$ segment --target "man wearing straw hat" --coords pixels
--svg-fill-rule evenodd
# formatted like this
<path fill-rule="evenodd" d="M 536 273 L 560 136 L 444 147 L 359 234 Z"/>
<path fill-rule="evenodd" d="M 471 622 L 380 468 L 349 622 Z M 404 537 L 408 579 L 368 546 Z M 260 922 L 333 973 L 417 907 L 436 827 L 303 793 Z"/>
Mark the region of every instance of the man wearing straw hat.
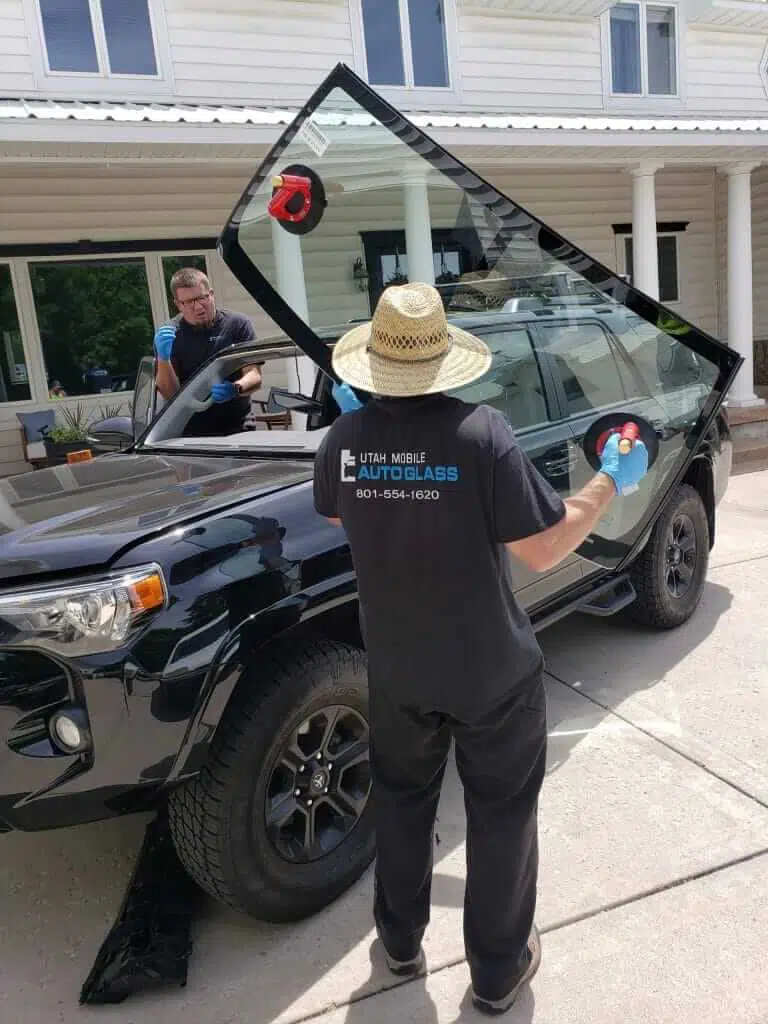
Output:
<path fill-rule="evenodd" d="M 563 501 L 531 465 L 502 414 L 488 407 L 467 404 L 444 394 L 483 376 L 492 364 L 486 343 L 447 323 L 442 301 L 433 286 L 415 283 L 386 289 L 370 323 L 354 327 L 334 346 L 333 369 L 345 384 L 372 394 L 365 406 L 340 416 L 326 436 L 316 457 L 315 509 L 346 530 L 354 562 L 368 658 L 374 814 L 377 839 L 374 917 L 389 968 L 399 974 L 419 974 L 426 968 L 421 943 L 429 918 L 434 823 L 451 737 L 463 786 L 467 816 L 467 878 L 464 913 L 464 935 L 475 1007 L 488 1013 L 503 1013 L 539 967 L 542 949 L 534 922 L 538 866 L 537 803 L 545 772 L 547 736 L 542 654 L 529 620 L 514 598 L 507 551 L 538 572 L 555 566 L 584 541 L 617 493 L 637 483 L 647 471 L 647 452 L 640 442 L 626 455 L 619 455 L 617 436 L 606 444 L 601 470 L 578 494 Z"/>

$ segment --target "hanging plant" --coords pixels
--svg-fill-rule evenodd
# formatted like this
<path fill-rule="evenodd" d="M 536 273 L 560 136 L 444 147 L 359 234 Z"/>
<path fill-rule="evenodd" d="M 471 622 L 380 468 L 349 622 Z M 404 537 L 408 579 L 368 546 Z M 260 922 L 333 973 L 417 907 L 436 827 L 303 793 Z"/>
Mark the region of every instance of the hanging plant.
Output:
<path fill-rule="evenodd" d="M 441 245 L 440 252 L 441 258 L 440 273 L 436 276 L 435 283 L 439 285 L 444 284 L 451 284 L 459 281 L 459 275 L 449 270 L 446 260 L 445 251 L 445 247 Z"/>
<path fill-rule="evenodd" d="M 384 282 L 384 288 L 396 285 L 402 285 L 408 283 L 408 276 L 402 271 L 400 263 L 400 255 L 399 250 L 396 246 L 395 251 L 395 264 L 394 271 L 388 280 Z"/>
<path fill-rule="evenodd" d="M 395 272 L 388 280 L 384 282 L 384 286 L 387 287 L 394 285 L 402 285 L 408 283 L 408 279 L 407 275 L 401 272 Z"/>

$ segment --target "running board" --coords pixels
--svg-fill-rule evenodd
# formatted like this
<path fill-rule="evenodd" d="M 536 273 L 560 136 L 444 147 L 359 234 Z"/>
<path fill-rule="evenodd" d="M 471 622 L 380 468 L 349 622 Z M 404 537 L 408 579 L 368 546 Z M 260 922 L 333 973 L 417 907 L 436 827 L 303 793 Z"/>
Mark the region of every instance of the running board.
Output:
<path fill-rule="evenodd" d="M 607 617 L 615 614 L 636 600 L 636 593 L 628 574 L 623 574 L 591 589 L 564 604 L 549 611 L 539 618 L 534 616 L 532 622 L 537 633 L 576 611 L 601 617 Z"/>
<path fill-rule="evenodd" d="M 587 600 L 578 606 L 578 610 L 584 613 L 602 617 L 612 616 L 622 610 L 636 600 L 637 595 L 628 574 L 617 578 L 592 593 Z"/>

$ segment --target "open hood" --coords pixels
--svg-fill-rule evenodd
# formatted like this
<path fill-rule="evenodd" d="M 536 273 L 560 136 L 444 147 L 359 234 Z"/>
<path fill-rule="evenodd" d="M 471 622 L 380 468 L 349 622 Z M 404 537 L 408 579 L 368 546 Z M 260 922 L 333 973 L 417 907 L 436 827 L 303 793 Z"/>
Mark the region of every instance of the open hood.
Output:
<path fill-rule="evenodd" d="M 332 376 L 329 346 L 319 337 L 335 324 L 368 319 L 384 287 L 410 279 L 436 283 L 450 317 L 491 344 L 495 362 L 488 375 L 462 397 L 500 406 L 522 377 L 510 372 L 510 333 L 526 332 L 530 367 L 543 398 L 538 425 L 510 410 L 509 419 L 521 440 L 536 436 L 526 447 L 539 468 L 557 465 L 557 488 L 564 496 L 581 487 L 594 470 L 594 460 L 584 456 L 584 438 L 593 422 L 607 412 L 619 410 L 645 418 L 659 437 L 659 454 L 643 487 L 597 528 L 586 556 L 609 567 L 622 562 L 661 508 L 664 498 L 686 470 L 742 363 L 740 355 L 638 290 L 554 231 L 437 144 L 343 64 L 333 70 L 270 151 L 234 209 L 220 239 L 221 255 L 236 277 L 280 327 L 324 372 Z M 542 429 L 558 436 L 540 453 Z M 617 381 L 612 391 L 604 386 L 610 368 Z M 563 330 L 543 330 L 554 322 Z"/>

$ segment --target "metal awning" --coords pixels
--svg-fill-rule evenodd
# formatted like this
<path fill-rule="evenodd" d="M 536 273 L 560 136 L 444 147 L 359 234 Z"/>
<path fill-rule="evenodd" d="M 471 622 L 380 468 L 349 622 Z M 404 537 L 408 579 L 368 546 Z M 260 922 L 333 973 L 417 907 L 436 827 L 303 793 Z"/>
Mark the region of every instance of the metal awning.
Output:
<path fill-rule="evenodd" d="M 572 115 L 566 116 L 496 113 L 467 113 L 414 111 L 406 114 L 416 125 L 434 136 L 439 143 L 454 148 L 476 147 L 538 150 L 542 147 L 601 151 L 606 148 L 625 153 L 673 151 L 682 156 L 684 151 L 712 151 L 721 159 L 759 158 L 768 147 L 768 118 L 625 117 L 598 115 Z M 0 98 L 0 143 L 118 144 L 122 143 L 155 145 L 212 144 L 237 147 L 271 144 L 283 128 L 293 120 L 297 110 L 225 105 L 179 105 Z M 353 115 L 342 110 L 329 116 L 341 124 Z"/>

